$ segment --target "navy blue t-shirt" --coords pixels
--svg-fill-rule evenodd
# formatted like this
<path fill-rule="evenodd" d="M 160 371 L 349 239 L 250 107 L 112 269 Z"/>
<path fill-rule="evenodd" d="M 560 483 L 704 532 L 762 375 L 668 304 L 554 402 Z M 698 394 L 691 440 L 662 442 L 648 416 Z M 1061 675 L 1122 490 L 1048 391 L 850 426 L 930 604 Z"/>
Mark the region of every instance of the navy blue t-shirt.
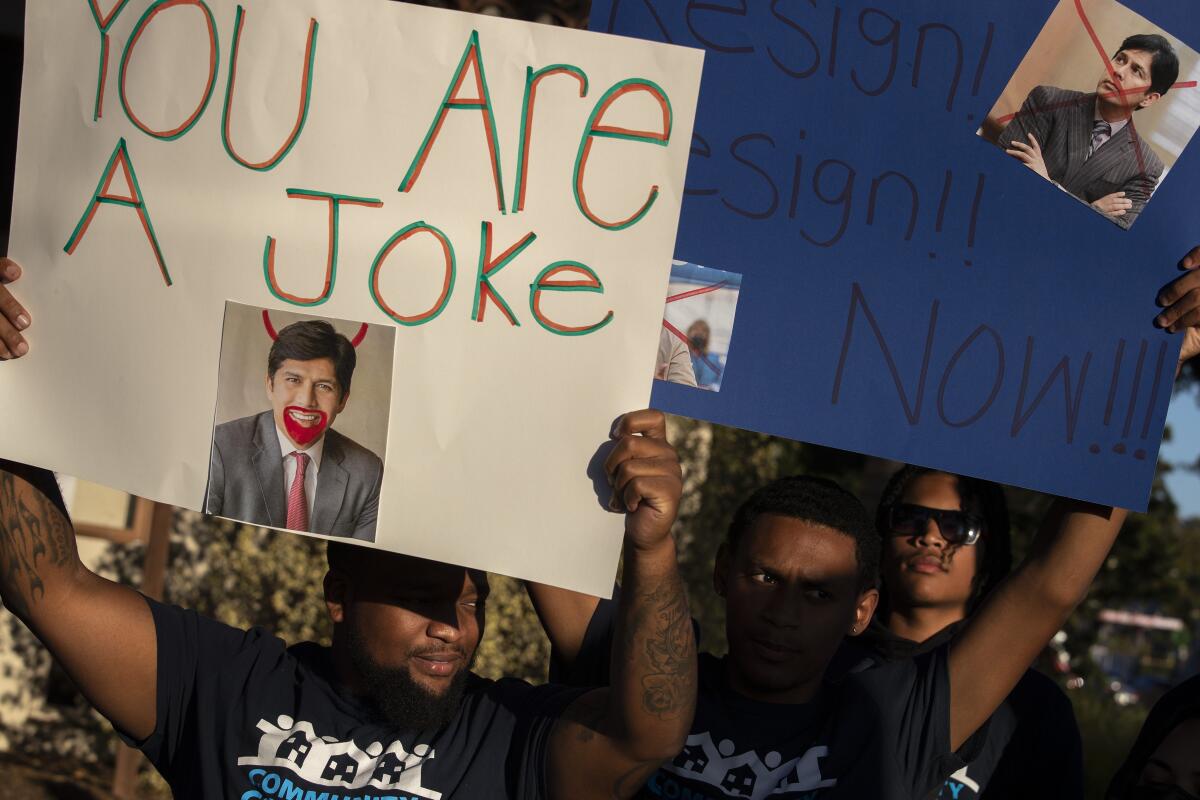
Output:
<path fill-rule="evenodd" d="M 737 798 L 781 800 L 832 800 L 836 798 L 903 800 L 926 797 L 966 763 L 960 755 L 974 755 L 975 737 L 956 754 L 949 745 L 949 685 L 946 647 L 916 657 L 827 680 L 815 701 L 796 705 L 759 702 L 741 696 L 728 686 L 724 660 L 702 652 L 699 659 L 699 683 L 696 715 L 683 750 L 652 775 L 637 797 L 699 800 Z M 589 624 L 580 653 L 567 672 L 567 681 L 575 686 L 606 685 L 608 660 L 615 623 L 615 602 L 602 600 Z"/>
<path fill-rule="evenodd" d="M 137 744 L 170 785 L 176 798 L 287 798 L 335 800 L 440 800 L 444 798 L 543 798 L 547 743 L 554 720 L 581 691 L 560 686 L 533 686 L 513 678 L 494 682 L 471 674 L 458 714 L 442 729 L 415 731 L 377 720 L 368 708 L 336 688 L 328 650 L 310 642 L 292 647 L 259 629 L 244 632 L 189 611 L 148 600 L 156 626 L 158 659 L 156 728 L 151 736 Z"/>
<path fill-rule="evenodd" d="M 1081 738 L 1069 697 L 1048 677 L 1032 669 L 1027 671 L 975 739 L 977 747 L 968 764 L 950 776 L 933 797 L 937 800 L 1002 800 L 1017 797 L 1027 800 L 1083 800 L 1084 790 Z M 862 637 L 847 639 L 831 666 L 832 671 L 874 668 L 879 664 L 912 657 L 948 642 L 963 624 L 958 622 L 921 644 L 898 637 L 876 620 Z"/>

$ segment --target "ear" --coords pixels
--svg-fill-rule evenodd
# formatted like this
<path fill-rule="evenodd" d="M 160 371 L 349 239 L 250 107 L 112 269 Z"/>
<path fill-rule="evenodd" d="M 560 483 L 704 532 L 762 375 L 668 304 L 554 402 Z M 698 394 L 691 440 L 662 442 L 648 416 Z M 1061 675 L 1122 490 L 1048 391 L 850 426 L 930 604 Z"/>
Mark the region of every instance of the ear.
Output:
<path fill-rule="evenodd" d="M 1138 109 L 1143 109 L 1157 102 L 1163 96 L 1159 93 L 1155 92 L 1150 92 L 1138 103 Z"/>
<path fill-rule="evenodd" d="M 860 593 L 855 609 L 854 619 L 848 635 L 857 636 L 865 632 L 876 610 L 879 600 L 879 590 L 872 588 Z"/>
<path fill-rule="evenodd" d="M 344 577 L 340 572 L 330 569 L 324 576 L 323 585 L 326 607 L 331 620 L 335 625 L 344 622 L 347 597 L 347 584 Z"/>
<path fill-rule="evenodd" d="M 714 563 L 713 580 L 713 585 L 715 593 L 720 597 L 725 598 L 727 595 L 728 581 L 728 575 L 731 562 L 731 557 L 727 543 L 722 542 L 719 547 L 717 555 Z"/>
<path fill-rule="evenodd" d="M 265 387 L 266 393 L 268 398 L 273 398 L 273 377 L 269 372 L 265 377 Z"/>
<path fill-rule="evenodd" d="M 337 415 L 342 413 L 350 397 L 350 392 L 346 391 L 343 395 L 340 402 L 337 407 L 336 411 Z"/>

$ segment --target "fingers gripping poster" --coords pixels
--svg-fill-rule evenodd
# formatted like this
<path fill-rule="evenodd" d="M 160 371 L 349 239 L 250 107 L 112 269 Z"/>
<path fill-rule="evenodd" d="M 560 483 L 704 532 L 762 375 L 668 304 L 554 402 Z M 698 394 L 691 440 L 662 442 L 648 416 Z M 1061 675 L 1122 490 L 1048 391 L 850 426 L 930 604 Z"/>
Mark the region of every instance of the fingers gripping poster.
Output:
<path fill-rule="evenodd" d="M 7 417 L 0 453 L 176 505 L 271 527 L 330 536 L 601 594 L 610 591 L 623 520 L 605 511 L 601 448 L 618 414 L 647 404 L 703 60 L 701 51 L 375 0 L 50 0 L 29 4 L 11 252 L 27 273 L 15 289 L 35 319 L 29 357 L 4 366 L 0 396 Z"/>
<path fill-rule="evenodd" d="M 1102 503 L 1146 508 L 1181 339 L 1155 327 L 1157 290 L 1177 275 L 1176 263 L 1196 242 L 1200 109 L 1200 19 L 1189 4 L 1163 0 L 1038 0 L 1026 3 L 877 0 L 787 2 L 594 0 L 592 29 L 706 49 L 703 80 L 675 258 L 680 262 L 670 288 L 653 403 L 666 411 Z"/>

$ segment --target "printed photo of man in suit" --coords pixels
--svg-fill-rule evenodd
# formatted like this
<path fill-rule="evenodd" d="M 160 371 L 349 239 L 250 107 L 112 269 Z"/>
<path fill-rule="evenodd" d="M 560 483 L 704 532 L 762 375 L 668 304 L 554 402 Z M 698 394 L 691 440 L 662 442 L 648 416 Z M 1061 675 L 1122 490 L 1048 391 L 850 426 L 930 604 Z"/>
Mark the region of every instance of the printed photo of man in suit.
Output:
<path fill-rule="evenodd" d="M 354 345 L 323 319 L 295 322 L 279 331 L 268 354 L 265 387 L 271 409 L 215 426 L 205 510 L 209 513 L 255 524 L 374 541 L 383 464 L 379 456 L 331 428 L 348 403 L 357 358 Z"/>
<path fill-rule="evenodd" d="M 1139 34 L 1125 38 L 1092 93 L 1041 85 L 1032 90 L 1015 116 L 1000 133 L 997 142 L 1006 152 L 1039 174 L 1084 201 L 1122 228 L 1128 229 L 1142 211 L 1164 171 L 1164 165 L 1134 125 L 1134 113 L 1159 101 L 1176 81 L 1179 73 L 1179 58 L 1169 41 L 1158 34 Z"/>

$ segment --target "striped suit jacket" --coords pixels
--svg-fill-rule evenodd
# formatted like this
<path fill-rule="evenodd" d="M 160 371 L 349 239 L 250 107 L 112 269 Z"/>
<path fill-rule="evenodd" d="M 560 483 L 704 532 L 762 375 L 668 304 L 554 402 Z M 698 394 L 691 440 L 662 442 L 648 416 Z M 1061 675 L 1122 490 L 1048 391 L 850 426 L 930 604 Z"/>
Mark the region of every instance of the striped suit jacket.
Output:
<path fill-rule="evenodd" d="M 1112 220 L 1125 229 L 1132 225 L 1150 197 L 1164 170 L 1163 163 L 1137 131 L 1133 119 L 1108 140 L 1088 159 L 1088 154 L 1095 115 L 1096 95 L 1040 85 L 1030 92 L 1021 109 L 999 136 L 998 145 L 1006 150 L 1013 139 L 1028 143 L 1028 134 L 1032 132 L 1040 144 L 1050 178 L 1078 198 L 1089 203 L 1114 192 L 1124 191 L 1133 205 L 1124 216 Z"/>
<path fill-rule="evenodd" d="M 285 485 L 283 462 L 271 410 L 217 425 L 214 433 L 204 511 L 252 524 L 284 528 L 286 524 L 287 489 Z M 325 431 L 325 440 L 309 528 L 311 532 L 374 541 L 382 474 L 382 461 L 376 454 L 333 429 Z"/>

